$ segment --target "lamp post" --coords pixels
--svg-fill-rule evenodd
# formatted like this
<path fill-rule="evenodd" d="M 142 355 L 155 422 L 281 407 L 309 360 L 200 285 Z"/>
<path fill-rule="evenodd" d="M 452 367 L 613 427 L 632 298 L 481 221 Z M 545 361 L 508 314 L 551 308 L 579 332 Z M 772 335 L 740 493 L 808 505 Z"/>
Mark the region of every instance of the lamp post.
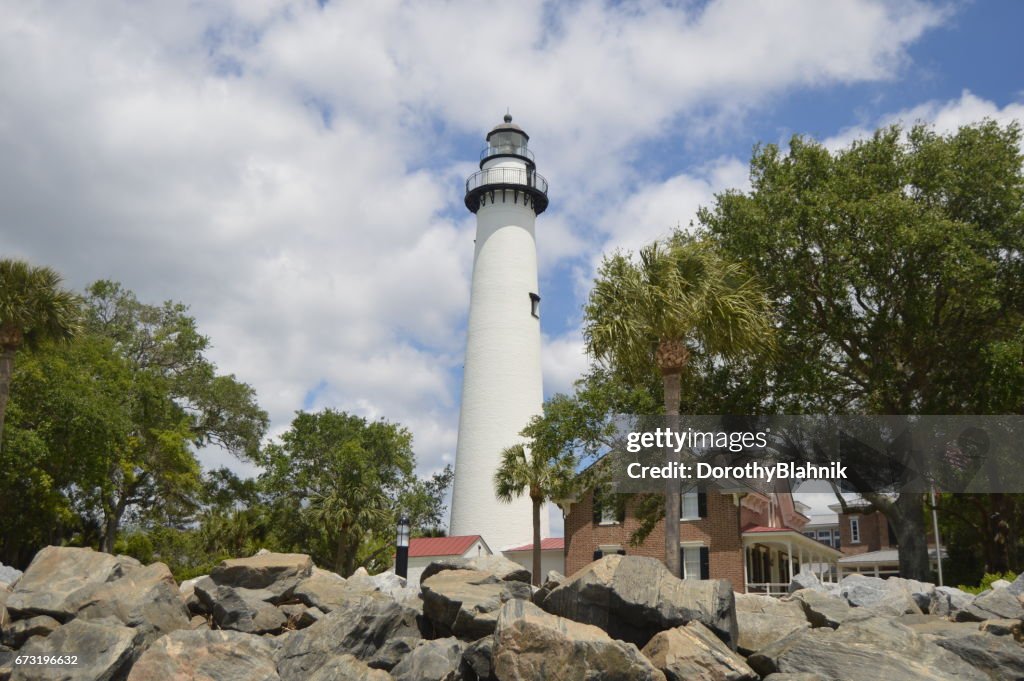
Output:
<path fill-rule="evenodd" d="M 406 579 L 408 570 L 409 538 L 410 530 L 408 516 L 402 515 L 399 520 L 398 524 L 397 533 L 395 571 L 396 575 Z"/>

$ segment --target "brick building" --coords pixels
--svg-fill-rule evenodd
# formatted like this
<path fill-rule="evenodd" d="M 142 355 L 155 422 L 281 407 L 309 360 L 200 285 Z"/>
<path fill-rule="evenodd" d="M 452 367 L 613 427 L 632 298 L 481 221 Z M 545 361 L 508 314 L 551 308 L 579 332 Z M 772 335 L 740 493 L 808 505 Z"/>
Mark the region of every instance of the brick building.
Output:
<path fill-rule="evenodd" d="M 680 512 L 680 562 L 683 579 L 728 579 L 738 592 L 779 593 L 787 588 L 791 576 L 804 567 L 817 570 L 828 579 L 841 552 L 803 534 L 801 530 L 808 520 L 803 506 L 787 490 L 757 490 L 736 484 L 710 484 L 704 489 L 683 490 Z M 602 556 L 615 553 L 664 558 L 664 521 L 660 520 L 646 539 L 639 546 L 631 546 L 630 539 L 640 525 L 637 510 L 642 498 L 636 496 L 607 494 L 598 489 L 589 491 L 576 499 L 561 503 L 565 512 L 565 568 L 569 575 Z"/>
<path fill-rule="evenodd" d="M 886 516 L 877 511 L 867 512 L 868 504 L 859 498 L 847 502 L 847 512 L 839 504 L 829 505 L 830 510 L 836 512 L 836 526 L 843 555 L 837 562 L 838 578 L 854 572 L 879 577 L 899 576 L 898 540 Z M 927 543 L 933 570 L 937 567 L 938 555 L 932 533 L 928 531 Z"/>

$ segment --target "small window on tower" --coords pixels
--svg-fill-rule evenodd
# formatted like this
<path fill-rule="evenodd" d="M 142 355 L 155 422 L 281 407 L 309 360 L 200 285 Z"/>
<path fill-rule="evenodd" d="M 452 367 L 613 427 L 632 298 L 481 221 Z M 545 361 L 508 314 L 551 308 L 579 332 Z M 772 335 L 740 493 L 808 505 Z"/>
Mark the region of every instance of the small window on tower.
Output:
<path fill-rule="evenodd" d="M 531 292 L 529 295 L 531 302 L 531 313 L 534 317 L 539 319 L 539 308 L 541 299 L 539 295 Z"/>

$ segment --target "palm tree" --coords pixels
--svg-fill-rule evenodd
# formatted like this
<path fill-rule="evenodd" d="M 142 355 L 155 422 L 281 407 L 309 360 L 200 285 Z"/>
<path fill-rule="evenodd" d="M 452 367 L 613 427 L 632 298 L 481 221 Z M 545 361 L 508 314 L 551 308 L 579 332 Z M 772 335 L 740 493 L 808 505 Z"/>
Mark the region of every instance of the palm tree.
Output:
<path fill-rule="evenodd" d="M 533 535 L 533 551 L 532 578 L 534 585 L 541 586 L 541 509 L 547 501 L 560 498 L 573 477 L 574 471 L 571 457 L 545 453 L 538 447 L 527 448 L 524 444 L 517 444 L 507 448 L 502 452 L 500 464 L 494 475 L 495 494 L 500 501 L 508 503 L 528 492 L 532 505 Z"/>
<path fill-rule="evenodd" d="M 32 348 L 47 340 L 62 341 L 70 340 L 79 330 L 79 305 L 77 296 L 61 288 L 61 276 L 50 267 L 34 267 L 23 260 L 0 259 L 0 439 L 2 439 L 4 420 L 13 371 L 15 354 L 24 347 Z"/>
<path fill-rule="evenodd" d="M 655 242 L 639 251 L 639 263 L 620 253 L 605 258 L 584 311 L 584 338 L 590 355 L 634 377 L 647 376 L 653 367 L 660 372 L 663 384 L 664 410 L 670 428 L 678 427 L 682 376 L 692 354 L 700 351 L 728 359 L 753 350 L 772 347 L 774 335 L 768 298 L 738 264 L 725 260 L 711 245 L 679 234 L 667 242 Z M 680 575 L 679 534 L 680 487 L 677 481 L 666 481 L 665 534 L 666 565 L 674 575 Z"/>

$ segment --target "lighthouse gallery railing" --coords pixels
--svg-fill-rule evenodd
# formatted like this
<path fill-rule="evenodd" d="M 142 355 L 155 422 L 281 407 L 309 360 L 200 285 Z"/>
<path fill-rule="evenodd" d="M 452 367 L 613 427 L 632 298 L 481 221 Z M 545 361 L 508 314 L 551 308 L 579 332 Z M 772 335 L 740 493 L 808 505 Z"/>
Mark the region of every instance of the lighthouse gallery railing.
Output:
<path fill-rule="evenodd" d="M 520 168 L 499 167 L 481 170 L 469 176 L 466 182 L 466 194 L 476 189 L 489 185 L 522 185 L 537 190 L 546 195 L 548 190 L 548 181 L 536 171 Z"/>

